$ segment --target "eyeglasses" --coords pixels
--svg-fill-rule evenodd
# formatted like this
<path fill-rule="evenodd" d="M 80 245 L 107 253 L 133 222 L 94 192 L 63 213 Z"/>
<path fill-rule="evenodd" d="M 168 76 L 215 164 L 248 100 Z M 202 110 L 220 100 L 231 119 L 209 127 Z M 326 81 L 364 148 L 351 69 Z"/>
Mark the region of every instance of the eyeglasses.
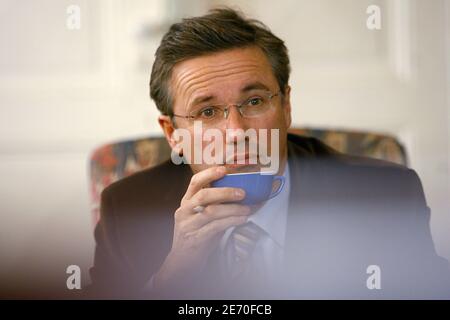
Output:
<path fill-rule="evenodd" d="M 202 121 L 202 123 L 213 126 L 228 118 L 232 105 L 236 107 L 243 118 L 256 118 L 261 116 L 266 112 L 273 107 L 272 98 L 273 98 L 281 94 L 280 90 L 273 94 L 268 91 L 262 91 L 253 93 L 249 98 L 245 99 L 243 103 L 238 104 L 201 106 L 192 111 L 187 115 L 183 115 L 173 114 L 174 117 L 178 117 L 196 121 Z"/>

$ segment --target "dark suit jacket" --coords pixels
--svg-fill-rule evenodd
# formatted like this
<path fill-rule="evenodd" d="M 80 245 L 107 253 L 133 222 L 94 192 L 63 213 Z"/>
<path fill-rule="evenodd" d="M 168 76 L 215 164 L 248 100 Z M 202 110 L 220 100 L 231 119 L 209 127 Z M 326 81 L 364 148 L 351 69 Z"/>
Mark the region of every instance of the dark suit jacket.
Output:
<path fill-rule="evenodd" d="M 435 252 L 429 228 L 430 215 L 419 178 L 413 170 L 389 162 L 345 155 L 337 152 L 315 139 L 288 135 L 288 156 L 291 186 L 285 253 L 285 269 L 274 287 L 260 287 L 254 290 L 233 290 L 217 277 L 217 259 L 212 255 L 206 270 L 202 270 L 191 286 L 166 293 L 150 292 L 150 298 L 361 298 L 438 298 L 449 297 L 450 281 L 447 261 L 439 257 Z M 101 219 L 95 231 L 96 248 L 94 265 L 91 269 L 91 281 L 90 294 L 114 297 L 141 297 L 142 288 L 159 268 L 171 247 L 174 224 L 174 214 L 193 174 L 187 165 L 174 165 L 170 160 L 160 165 L 138 173 L 112 184 L 102 192 Z M 378 265 L 381 271 L 381 289 L 368 290 L 366 282 L 371 275 L 366 272 L 369 265 Z"/>

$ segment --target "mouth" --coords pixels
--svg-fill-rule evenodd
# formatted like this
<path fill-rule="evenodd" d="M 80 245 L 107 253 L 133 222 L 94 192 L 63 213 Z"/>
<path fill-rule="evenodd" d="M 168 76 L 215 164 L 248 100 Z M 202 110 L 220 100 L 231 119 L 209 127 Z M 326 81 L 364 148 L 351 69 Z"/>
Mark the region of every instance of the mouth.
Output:
<path fill-rule="evenodd" d="M 227 164 L 225 166 L 227 170 L 227 174 L 244 173 L 256 172 L 260 172 L 261 170 L 261 168 L 257 165 L 251 164 L 253 165 L 245 164 Z"/>
<path fill-rule="evenodd" d="M 227 158 L 225 162 L 226 165 L 234 166 L 253 165 L 257 164 L 259 159 L 258 155 L 254 154 L 244 153 L 246 154 L 239 154 L 233 155 Z"/>
<path fill-rule="evenodd" d="M 260 171 L 260 167 L 258 164 L 258 156 L 253 154 L 251 155 L 247 153 L 245 154 L 236 155 L 229 157 L 227 162 L 224 164 L 227 169 L 227 173 L 234 173 L 251 172 L 255 172 Z"/>

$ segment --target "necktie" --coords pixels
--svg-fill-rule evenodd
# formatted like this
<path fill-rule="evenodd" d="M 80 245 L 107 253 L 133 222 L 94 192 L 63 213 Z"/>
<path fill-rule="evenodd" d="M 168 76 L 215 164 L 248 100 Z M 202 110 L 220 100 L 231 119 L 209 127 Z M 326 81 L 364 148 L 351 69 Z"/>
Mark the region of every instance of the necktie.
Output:
<path fill-rule="evenodd" d="M 236 227 L 231 234 L 227 244 L 228 248 L 227 250 L 230 272 L 232 279 L 246 275 L 255 270 L 253 270 L 255 266 L 252 263 L 252 256 L 258 242 L 264 234 L 265 231 L 252 222 L 247 222 L 246 224 Z"/>

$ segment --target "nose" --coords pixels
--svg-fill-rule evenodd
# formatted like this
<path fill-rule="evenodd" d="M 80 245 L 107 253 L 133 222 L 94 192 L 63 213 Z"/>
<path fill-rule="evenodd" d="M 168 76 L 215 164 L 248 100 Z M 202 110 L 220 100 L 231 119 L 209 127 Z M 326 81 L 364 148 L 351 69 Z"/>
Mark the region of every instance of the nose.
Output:
<path fill-rule="evenodd" d="M 226 120 L 226 134 L 229 141 L 233 141 L 237 143 L 243 142 L 240 140 L 245 140 L 245 136 L 244 133 L 247 129 L 245 120 L 240 113 L 239 109 L 235 106 L 229 106 L 227 119 Z"/>
<path fill-rule="evenodd" d="M 245 120 L 241 114 L 238 107 L 234 105 L 230 105 L 228 108 L 228 113 L 224 116 L 226 116 L 226 128 L 233 129 L 244 129 L 245 121 Z"/>
<path fill-rule="evenodd" d="M 227 128 L 233 129 L 234 127 L 242 129 L 245 121 L 239 109 L 236 105 L 231 105 L 228 108 L 227 112 L 228 111 L 225 115 L 225 119 L 227 123 Z"/>

